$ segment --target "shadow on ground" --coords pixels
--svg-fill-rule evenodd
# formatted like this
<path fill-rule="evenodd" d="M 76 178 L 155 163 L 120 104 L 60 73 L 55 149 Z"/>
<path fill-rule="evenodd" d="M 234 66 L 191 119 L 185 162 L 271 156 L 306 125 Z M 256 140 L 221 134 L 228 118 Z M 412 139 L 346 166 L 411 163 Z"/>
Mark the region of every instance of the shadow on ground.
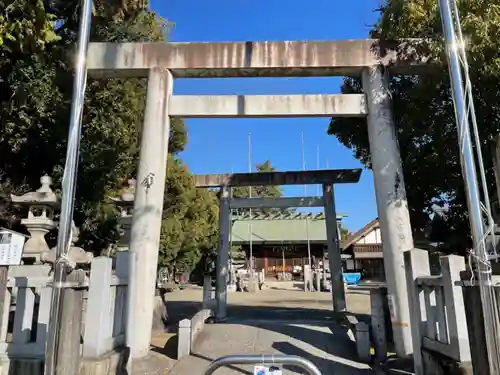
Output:
<path fill-rule="evenodd" d="M 273 283 L 266 287 L 267 289 L 272 290 L 294 291 L 303 291 L 304 287 L 304 283 L 303 282 L 293 283 L 292 286 L 293 289 L 276 286 L 279 285 L 279 281 L 278 283 Z"/>
<path fill-rule="evenodd" d="M 242 305 L 229 304 L 227 310 L 227 317 L 246 320 L 284 320 L 303 321 L 320 320 L 331 321 L 335 319 L 335 314 L 331 312 L 327 306 L 332 303 L 328 301 L 319 301 L 312 299 L 310 300 L 301 300 L 300 303 L 305 304 L 325 306 L 325 309 L 321 309 L 298 307 L 289 307 L 298 301 L 291 300 L 280 300 L 279 303 L 288 307 L 275 306 L 270 306 L 266 304 L 248 306 Z M 201 302 L 181 301 L 167 301 L 167 307 L 168 317 L 167 328 L 170 331 L 175 331 L 179 321 L 186 318 L 190 318 L 202 308 Z M 368 314 L 356 314 L 358 319 L 365 320 L 370 318 Z"/>
<path fill-rule="evenodd" d="M 354 342 L 349 339 L 347 332 L 337 321 L 337 315 L 326 309 L 295 307 L 228 305 L 228 318 L 221 329 L 228 331 L 234 343 L 238 343 L 238 330 L 242 331 L 241 326 L 255 327 L 261 335 L 267 331 L 278 333 L 276 341 L 267 341 L 267 347 L 253 348 L 257 354 L 263 354 L 270 351 L 290 355 L 297 355 L 313 362 L 324 374 L 351 375 L 372 373 L 372 369 L 364 368 L 357 368 L 355 356 L 356 350 Z M 238 350 L 238 344 L 232 346 L 228 343 L 221 343 L 222 349 L 207 353 L 207 348 L 214 344 L 212 332 L 220 327 L 213 329 L 209 326 L 200 334 L 194 349 L 192 356 L 203 361 L 203 365 L 207 366 L 216 356 L 234 354 L 243 354 L 230 350 Z M 166 328 L 173 333 L 179 320 L 192 317 L 201 307 L 201 303 L 181 301 L 167 302 L 169 321 Z M 153 347 L 153 350 L 175 359 L 177 347 L 177 335 L 169 338 L 164 347 Z M 249 374 L 248 369 L 237 367 L 232 368 L 233 373 Z M 316 300 L 307 301 L 301 300 L 301 304 L 319 304 Z M 357 318 L 364 321 L 369 320 L 369 316 L 361 314 Z M 292 304 L 297 301 L 279 301 L 284 305 Z M 291 372 L 298 370 L 290 367 Z M 254 352 L 246 350 L 247 354 Z M 323 327 L 321 330 L 315 327 Z"/>

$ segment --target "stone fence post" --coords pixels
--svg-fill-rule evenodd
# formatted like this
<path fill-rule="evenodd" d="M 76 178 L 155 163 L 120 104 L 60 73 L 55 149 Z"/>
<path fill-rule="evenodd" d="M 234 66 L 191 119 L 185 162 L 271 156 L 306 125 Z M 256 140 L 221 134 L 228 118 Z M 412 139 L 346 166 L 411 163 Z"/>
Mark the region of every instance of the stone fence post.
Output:
<path fill-rule="evenodd" d="M 85 320 L 85 325 L 83 349 L 83 358 L 97 358 L 112 349 L 112 333 L 110 329 L 113 317 L 111 314 L 111 307 L 112 297 L 110 288 L 112 275 L 112 259 L 107 257 L 97 257 L 92 261 L 89 285 L 88 299 Z"/>

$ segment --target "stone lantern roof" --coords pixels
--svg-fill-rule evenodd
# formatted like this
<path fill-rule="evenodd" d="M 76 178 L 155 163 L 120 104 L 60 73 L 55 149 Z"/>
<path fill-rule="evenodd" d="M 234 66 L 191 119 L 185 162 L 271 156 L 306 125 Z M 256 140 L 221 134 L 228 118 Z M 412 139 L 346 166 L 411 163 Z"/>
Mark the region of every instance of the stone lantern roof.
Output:
<path fill-rule="evenodd" d="M 126 189 L 121 193 L 119 197 L 109 197 L 110 200 L 114 202 L 117 206 L 121 208 L 121 217 L 130 216 L 130 210 L 134 203 L 135 195 L 135 191 L 136 179 L 129 179 Z"/>
<path fill-rule="evenodd" d="M 17 204 L 26 205 L 49 206 L 53 208 L 59 208 L 59 202 L 55 193 L 51 190 L 52 179 L 47 175 L 45 175 L 40 178 L 41 187 L 34 192 L 30 192 L 20 196 L 17 196 L 11 193 L 11 198 L 12 202 Z"/>

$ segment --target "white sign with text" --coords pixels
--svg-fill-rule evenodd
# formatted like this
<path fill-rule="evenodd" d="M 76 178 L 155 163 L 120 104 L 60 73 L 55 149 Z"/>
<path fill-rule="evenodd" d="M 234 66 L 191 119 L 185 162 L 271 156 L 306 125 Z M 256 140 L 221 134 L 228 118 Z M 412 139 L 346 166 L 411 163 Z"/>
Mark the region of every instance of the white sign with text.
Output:
<path fill-rule="evenodd" d="M 282 375 L 282 366 L 280 365 L 276 365 L 272 364 L 274 365 L 258 365 L 254 366 L 254 375 Z"/>
<path fill-rule="evenodd" d="M 25 241 L 25 236 L 21 234 L 14 232 L 0 229 L 0 266 L 9 266 L 20 265 Z"/>

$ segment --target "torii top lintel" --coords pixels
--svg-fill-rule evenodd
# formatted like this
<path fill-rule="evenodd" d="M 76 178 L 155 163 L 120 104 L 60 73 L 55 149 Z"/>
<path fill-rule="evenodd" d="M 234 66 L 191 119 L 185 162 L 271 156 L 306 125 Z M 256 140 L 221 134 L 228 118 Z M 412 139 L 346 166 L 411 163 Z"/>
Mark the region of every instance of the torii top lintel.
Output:
<path fill-rule="evenodd" d="M 367 40 L 322 41 L 272 41 L 250 42 L 198 42 L 174 43 L 90 43 L 88 51 L 87 67 L 90 75 L 97 77 L 147 77 L 149 70 L 156 68 L 169 69 L 174 77 L 186 78 L 193 77 L 203 78 L 218 77 L 270 77 L 303 76 L 359 76 L 364 67 L 381 64 L 388 65 L 394 74 L 414 74 L 428 66 L 427 59 L 418 56 L 416 46 L 419 40 L 410 39 L 389 45 L 373 39 Z"/>
<path fill-rule="evenodd" d="M 360 178 L 362 169 L 336 169 L 334 170 L 287 171 L 285 172 L 265 172 L 243 173 L 198 175 L 194 176 L 196 187 L 213 187 L 226 186 L 230 187 L 239 186 L 257 186 L 288 185 L 321 184 L 344 183 L 357 183 Z"/>

